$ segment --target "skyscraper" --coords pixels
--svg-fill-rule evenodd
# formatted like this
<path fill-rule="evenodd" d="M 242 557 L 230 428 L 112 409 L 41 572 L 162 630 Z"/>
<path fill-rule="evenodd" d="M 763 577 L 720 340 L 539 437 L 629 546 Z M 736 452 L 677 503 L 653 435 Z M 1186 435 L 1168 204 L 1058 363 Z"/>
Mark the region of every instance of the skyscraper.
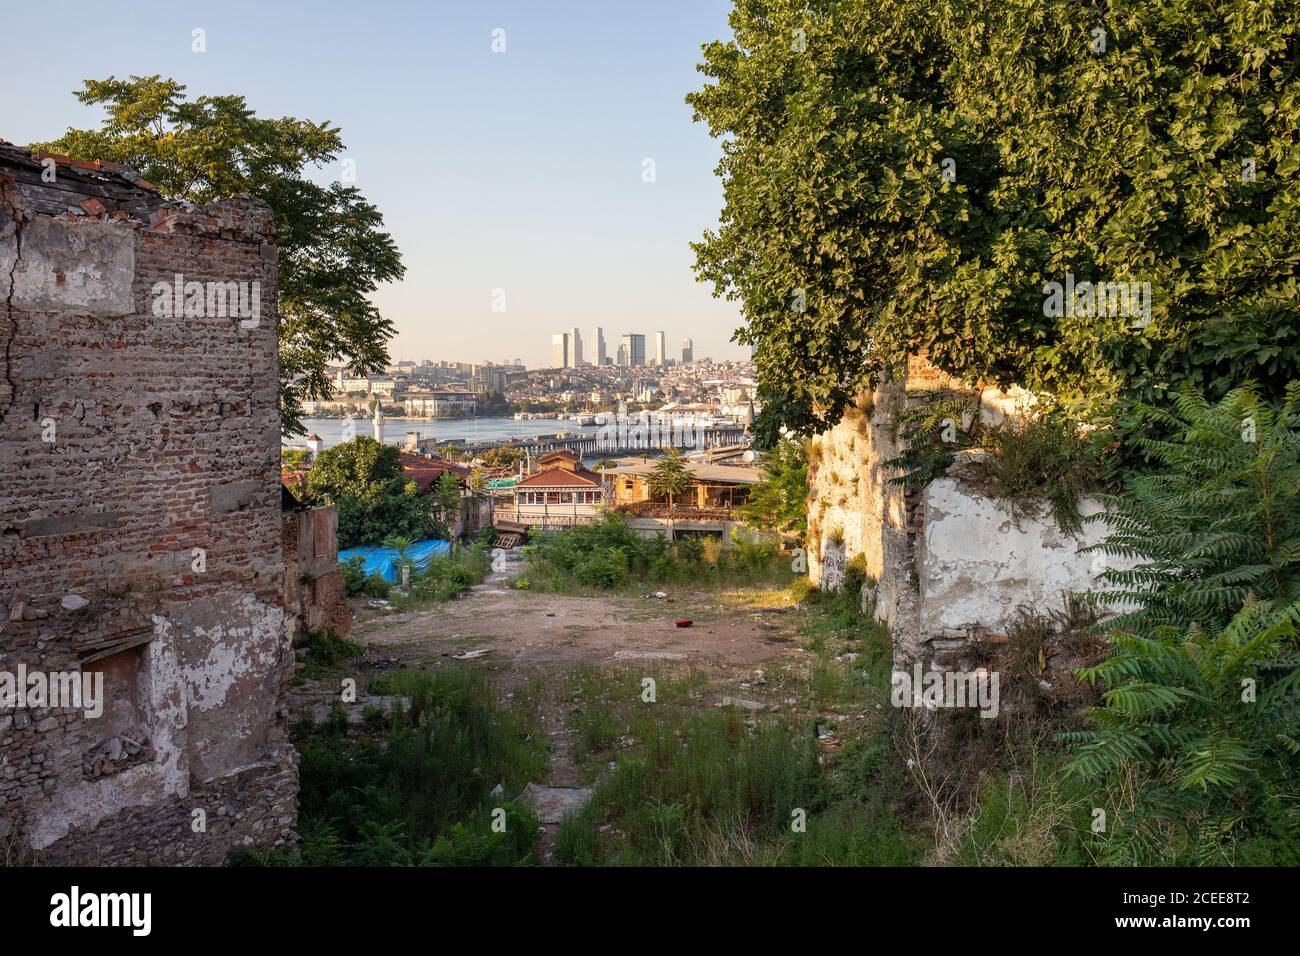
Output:
<path fill-rule="evenodd" d="M 623 347 L 626 352 L 626 364 L 630 366 L 637 366 L 644 365 L 646 360 L 645 345 L 645 338 L 644 334 L 628 333 L 623 335 Z"/>
<path fill-rule="evenodd" d="M 606 360 L 606 348 L 603 330 L 599 325 L 593 328 L 593 337 L 591 346 L 592 350 L 590 358 L 593 365 L 600 366 L 604 365 Z"/>
<path fill-rule="evenodd" d="M 616 357 L 616 364 L 620 367 L 625 367 L 627 364 L 627 353 L 626 346 L 620 343 L 617 348 Z"/>
<path fill-rule="evenodd" d="M 582 341 L 578 327 L 574 327 L 569 330 L 569 334 L 571 342 L 570 353 L 570 361 L 568 367 L 577 367 L 583 363 L 583 354 Z"/>
<path fill-rule="evenodd" d="M 571 343 L 569 333 L 561 333 L 552 335 L 552 368 L 568 368 L 571 349 Z"/>
<path fill-rule="evenodd" d="M 688 364 L 693 362 L 693 340 L 690 338 L 685 338 L 682 340 L 681 359 L 682 364 Z"/>
<path fill-rule="evenodd" d="M 666 347 L 666 337 L 664 331 L 659 331 L 655 333 L 655 366 L 663 367 L 667 365 Z"/>

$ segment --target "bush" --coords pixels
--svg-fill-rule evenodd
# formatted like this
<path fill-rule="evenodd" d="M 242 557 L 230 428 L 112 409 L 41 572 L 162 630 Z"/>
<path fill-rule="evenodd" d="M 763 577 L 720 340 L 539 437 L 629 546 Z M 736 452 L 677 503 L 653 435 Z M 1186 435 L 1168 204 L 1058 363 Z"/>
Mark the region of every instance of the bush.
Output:
<path fill-rule="evenodd" d="M 1058 526 L 1068 533 L 1077 534 L 1083 524 L 1077 507 L 1080 497 L 1097 489 L 1100 482 L 1100 437 L 1090 438 L 1082 434 L 1078 425 L 1057 412 L 1047 412 L 1023 421 L 1009 420 L 1000 425 L 984 429 L 979 444 L 989 452 L 988 456 L 976 461 L 975 468 L 989 482 L 992 492 L 1012 503 L 1014 513 L 1036 516 L 1045 502 Z"/>
<path fill-rule="evenodd" d="M 365 560 L 362 556 L 358 555 L 340 563 L 340 569 L 344 579 L 345 587 L 345 592 L 349 597 L 363 592 L 366 580 L 366 575 L 364 569 Z"/>
<path fill-rule="evenodd" d="M 1116 530 L 1095 550 L 1132 563 L 1132 568 L 1106 568 L 1101 577 L 1113 588 L 1096 596 L 1102 604 L 1137 606 L 1117 619 L 1114 626 L 1140 631 L 1158 625 L 1224 627 L 1250 599 L 1267 604 L 1274 616 L 1300 623 L 1300 384 L 1291 384 L 1279 409 L 1266 404 L 1252 385 L 1235 389 L 1215 405 L 1190 389 L 1182 392 L 1171 410 L 1139 406 L 1135 415 L 1169 438 L 1143 440 L 1142 447 L 1158 464 L 1149 473 L 1135 477 L 1123 495 L 1102 497 L 1115 513 L 1108 519 Z"/>
<path fill-rule="evenodd" d="M 1139 406 L 1137 415 L 1166 437 L 1144 439 L 1141 444 L 1160 467 L 1134 479 L 1126 494 L 1106 499 L 1115 510 L 1107 519 L 1115 529 L 1097 550 L 1131 561 L 1132 567 L 1107 569 L 1102 576 L 1117 589 L 1093 595 L 1098 602 L 1129 605 L 1108 624 L 1113 652 L 1081 675 L 1106 687 L 1102 706 L 1091 711 L 1096 728 L 1067 736 L 1078 748 L 1070 771 L 1109 790 L 1134 794 L 1106 847 L 1106 858 L 1118 862 L 1232 862 L 1236 847 L 1248 845 L 1252 860 L 1273 854 L 1279 832 L 1300 843 L 1300 640 L 1300 386 L 1292 383 L 1280 408 L 1269 407 L 1252 385 L 1235 389 L 1216 405 L 1187 388 L 1170 411 Z"/>
<path fill-rule="evenodd" d="M 1099 728 L 1065 735 L 1080 748 L 1068 768 L 1073 774 L 1101 782 L 1125 780 L 1138 790 L 1133 804 L 1113 829 L 1105 857 L 1128 866 L 1144 863 L 1231 862 L 1234 842 L 1283 821 L 1293 841 L 1300 841 L 1300 696 L 1300 656 L 1293 647 L 1298 629 L 1288 619 L 1269 622 L 1268 607 L 1251 602 L 1223 629 L 1212 632 L 1163 626 L 1144 636 L 1115 630 L 1110 637 L 1115 650 L 1102 662 L 1081 674 L 1108 687 L 1103 706 L 1091 711 Z"/>
<path fill-rule="evenodd" d="M 359 644 L 343 639 L 330 630 L 309 634 L 305 657 L 309 665 L 318 668 L 332 668 L 338 666 L 344 659 L 362 654 L 363 649 Z"/>
<path fill-rule="evenodd" d="M 354 731 L 342 720 L 307 729 L 299 735 L 302 845 L 298 861 L 318 865 L 491 865 L 530 862 L 537 824 L 526 809 L 509 798 L 546 771 L 546 740 L 537 727 L 534 687 L 519 693 L 508 708 L 498 704 L 484 673 L 458 669 L 437 672 L 400 671 L 371 680 L 370 692 L 410 696 L 411 709 L 397 711 L 382 733 Z M 499 806 L 507 811 L 507 832 L 495 835 L 490 827 L 491 811 Z M 490 791 L 500 783 L 506 795 L 494 799 Z"/>

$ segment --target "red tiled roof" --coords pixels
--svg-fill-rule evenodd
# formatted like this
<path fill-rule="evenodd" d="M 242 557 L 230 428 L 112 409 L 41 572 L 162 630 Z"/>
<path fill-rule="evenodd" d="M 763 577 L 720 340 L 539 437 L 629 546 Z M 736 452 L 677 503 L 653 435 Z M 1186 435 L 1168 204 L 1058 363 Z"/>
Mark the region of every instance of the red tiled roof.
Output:
<path fill-rule="evenodd" d="M 463 485 L 470 475 L 470 468 L 442 459 L 429 458 L 406 452 L 400 452 L 400 460 L 406 477 L 415 482 L 420 491 L 424 492 L 437 482 L 444 473 L 452 472 Z"/>
<path fill-rule="evenodd" d="M 573 462 L 577 462 L 581 460 L 577 454 L 567 449 L 561 449 L 540 456 L 538 460 L 539 464 L 558 459 L 565 459 Z"/>
<path fill-rule="evenodd" d="M 584 469 L 571 470 L 563 468 L 551 468 L 533 474 L 516 484 L 514 488 L 547 487 L 601 487 L 601 476 Z"/>

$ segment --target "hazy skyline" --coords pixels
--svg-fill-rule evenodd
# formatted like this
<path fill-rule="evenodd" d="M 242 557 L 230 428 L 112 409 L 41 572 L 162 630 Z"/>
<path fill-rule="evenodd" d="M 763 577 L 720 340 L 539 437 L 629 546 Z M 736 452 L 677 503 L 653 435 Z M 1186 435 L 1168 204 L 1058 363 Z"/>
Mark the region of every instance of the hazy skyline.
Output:
<path fill-rule="evenodd" d="M 691 336 L 698 356 L 745 358 L 749 351 L 728 341 L 740 318 L 737 304 L 717 300 L 694 277 L 689 243 L 716 224 L 722 189 L 713 172 L 721 151 L 682 100 L 704 80 L 695 70 L 702 43 L 727 36 L 727 0 L 675 0 L 652 5 L 588 2 L 374 3 L 362 8 L 333 1 L 306 7 L 233 2 L 214 7 L 149 1 L 132 6 L 129 17 L 102 4 L 74 1 L 59 8 L 60 45 L 78 56 L 51 56 L 34 44 L 17 44 L 10 57 L 23 95 L 7 97 L 0 118 L 0 136 L 20 144 L 56 138 L 68 127 L 98 127 L 103 113 L 75 100 L 83 79 L 160 73 L 187 85 L 187 95 L 239 93 L 260 117 L 290 115 L 341 126 L 359 187 L 381 210 L 408 267 L 404 281 L 380 288 L 374 299 L 398 329 L 389 347 L 393 360 L 431 358 L 474 362 L 519 357 L 532 367 L 549 364 L 552 332 L 601 325 L 608 340 L 665 329 L 669 342 Z M 18 6 L 8 14 L 15 37 L 48 30 L 49 8 Z M 191 51 L 193 29 L 206 30 L 206 53 Z M 493 52 L 494 30 L 504 30 L 505 52 Z M 505 312 L 493 312 L 497 289 L 504 290 Z M 646 160 L 653 161 L 653 182 L 645 182 Z"/>

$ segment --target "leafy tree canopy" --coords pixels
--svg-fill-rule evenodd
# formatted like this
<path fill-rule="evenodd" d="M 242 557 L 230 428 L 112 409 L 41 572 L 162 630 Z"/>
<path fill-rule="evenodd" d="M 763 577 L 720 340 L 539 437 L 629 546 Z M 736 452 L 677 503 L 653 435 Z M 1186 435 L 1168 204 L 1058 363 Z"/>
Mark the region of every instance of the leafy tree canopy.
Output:
<path fill-rule="evenodd" d="M 759 529 L 796 535 L 802 538 L 807 528 L 808 466 L 807 451 L 802 441 L 786 438 L 777 443 L 768 453 L 761 480 L 752 487 L 748 502 L 738 510 L 746 524 Z"/>
<path fill-rule="evenodd" d="M 396 536 L 414 541 L 428 538 L 437 530 L 432 515 L 433 503 L 429 496 L 419 493 L 416 483 L 405 478 L 397 448 L 363 436 L 322 451 L 307 476 L 306 491 L 311 498 L 334 506 L 338 513 L 339 548 L 379 543 Z"/>
<path fill-rule="evenodd" d="M 673 498 L 683 493 L 689 485 L 692 479 L 679 452 L 675 449 L 669 449 L 663 458 L 659 460 L 647 478 L 647 485 L 655 496 L 667 496 L 671 504 Z"/>
<path fill-rule="evenodd" d="M 1118 0 L 1098 7 L 1065 0 L 810 0 L 736 0 L 730 19 L 734 41 L 706 44 L 700 69 L 711 81 L 687 100 L 722 143 L 723 208 L 719 228 L 695 245 L 697 274 L 723 296 L 740 300 L 747 324 L 734 338 L 758 345 L 759 378 L 768 407 L 755 428 L 769 444 L 781 425 L 806 434 L 835 424 L 858 389 L 909 354 L 924 352 L 939 368 L 966 379 L 1019 384 L 1094 408 L 1119 395 L 1154 400 L 1183 381 L 1221 396 L 1242 380 L 1255 379 L 1270 399 L 1279 397 L 1300 359 L 1296 237 L 1300 232 L 1300 7 L 1290 0 Z M 1112 315 L 1044 315 L 1045 283 L 1066 281 L 1068 273 L 1077 281 L 1150 282 L 1150 324 Z"/>
<path fill-rule="evenodd" d="M 30 148 L 125 163 L 171 198 L 200 203 L 237 193 L 248 193 L 268 202 L 275 214 L 277 231 L 282 428 L 289 434 L 301 434 L 300 401 L 330 397 L 326 362 L 346 362 L 358 375 L 381 371 L 389 361 L 386 343 L 394 329 L 369 299 L 379 284 L 402 278 L 405 270 L 395 243 L 383 227 L 383 216 L 354 186 L 335 181 L 321 186 L 307 175 L 339 159 L 344 146 L 338 127 L 289 117 L 269 119 L 256 116 L 240 95 L 203 96 L 187 101 L 183 84 L 156 76 L 87 80 L 77 97 L 85 104 L 105 107 L 106 115 L 100 129 L 69 129 L 62 137 Z"/>

